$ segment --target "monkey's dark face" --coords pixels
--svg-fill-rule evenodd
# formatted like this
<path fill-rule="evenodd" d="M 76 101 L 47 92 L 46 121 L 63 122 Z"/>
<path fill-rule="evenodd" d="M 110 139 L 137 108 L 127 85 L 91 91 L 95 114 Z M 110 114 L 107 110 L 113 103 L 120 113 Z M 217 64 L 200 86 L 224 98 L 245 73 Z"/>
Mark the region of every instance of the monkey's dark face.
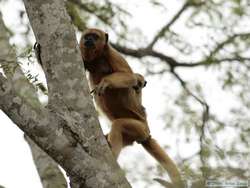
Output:
<path fill-rule="evenodd" d="M 100 57 L 103 53 L 107 45 L 108 39 L 108 34 L 100 30 L 96 29 L 87 29 L 82 35 L 80 43 L 81 53 L 82 51 L 83 60 L 89 62 L 94 60 Z"/>
<path fill-rule="evenodd" d="M 96 43 L 100 38 L 96 33 L 86 33 L 88 34 L 84 35 L 84 46 L 87 48 L 94 48 Z"/>

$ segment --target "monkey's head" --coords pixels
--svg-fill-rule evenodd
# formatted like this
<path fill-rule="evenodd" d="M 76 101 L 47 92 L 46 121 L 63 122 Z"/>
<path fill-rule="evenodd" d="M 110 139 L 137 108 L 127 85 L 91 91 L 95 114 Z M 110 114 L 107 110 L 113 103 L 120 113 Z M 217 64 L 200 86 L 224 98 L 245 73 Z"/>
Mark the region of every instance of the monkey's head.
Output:
<path fill-rule="evenodd" d="M 97 29 L 86 29 L 88 30 L 84 31 L 81 37 L 80 43 L 80 47 L 83 59 L 86 62 L 90 62 L 96 59 L 97 59 L 103 55 L 104 55 L 104 52 L 108 45 L 108 34 L 101 30 Z"/>

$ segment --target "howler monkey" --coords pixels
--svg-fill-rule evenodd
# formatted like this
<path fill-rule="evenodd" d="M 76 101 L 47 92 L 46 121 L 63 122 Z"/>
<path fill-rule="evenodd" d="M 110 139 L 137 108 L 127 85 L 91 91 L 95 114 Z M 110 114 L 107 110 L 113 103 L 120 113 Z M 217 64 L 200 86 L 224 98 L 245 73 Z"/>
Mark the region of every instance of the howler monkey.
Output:
<path fill-rule="evenodd" d="M 145 85 L 146 83 L 142 75 L 134 73 L 126 61 L 108 42 L 108 34 L 98 29 L 87 29 L 82 35 L 80 42 L 80 47 L 85 67 L 90 73 L 89 77 L 90 85 L 93 90 L 95 100 L 97 104 L 107 117 L 111 120 L 112 124 L 111 130 L 107 137 L 107 139 L 111 147 L 113 154 L 117 158 L 122 148 L 133 143 L 135 141 L 141 144 L 153 157 L 159 161 L 162 166 L 166 169 L 175 188 L 184 188 L 183 184 L 181 180 L 180 174 L 175 164 L 165 152 L 151 136 L 146 117 L 145 110 L 141 103 L 141 90 Z"/>

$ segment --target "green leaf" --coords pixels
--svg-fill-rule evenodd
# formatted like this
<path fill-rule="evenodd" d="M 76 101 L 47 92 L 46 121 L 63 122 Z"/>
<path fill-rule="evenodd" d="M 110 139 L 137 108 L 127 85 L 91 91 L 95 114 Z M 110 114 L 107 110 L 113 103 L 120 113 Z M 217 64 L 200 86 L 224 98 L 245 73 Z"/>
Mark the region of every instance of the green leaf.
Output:
<path fill-rule="evenodd" d="M 239 16 L 243 16 L 244 14 L 244 8 L 239 6 L 238 7 L 234 7 L 232 8 L 232 12 Z"/>

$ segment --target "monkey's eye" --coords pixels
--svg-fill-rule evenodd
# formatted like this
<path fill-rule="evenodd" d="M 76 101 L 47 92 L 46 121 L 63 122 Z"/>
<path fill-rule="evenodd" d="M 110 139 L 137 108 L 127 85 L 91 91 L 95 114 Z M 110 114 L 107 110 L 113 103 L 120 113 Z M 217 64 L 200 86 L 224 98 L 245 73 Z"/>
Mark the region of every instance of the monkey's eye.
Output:
<path fill-rule="evenodd" d="M 91 33 L 86 35 L 83 37 L 87 40 L 88 39 L 92 39 L 96 40 L 100 38 L 99 37 L 98 35 L 94 33 Z"/>

